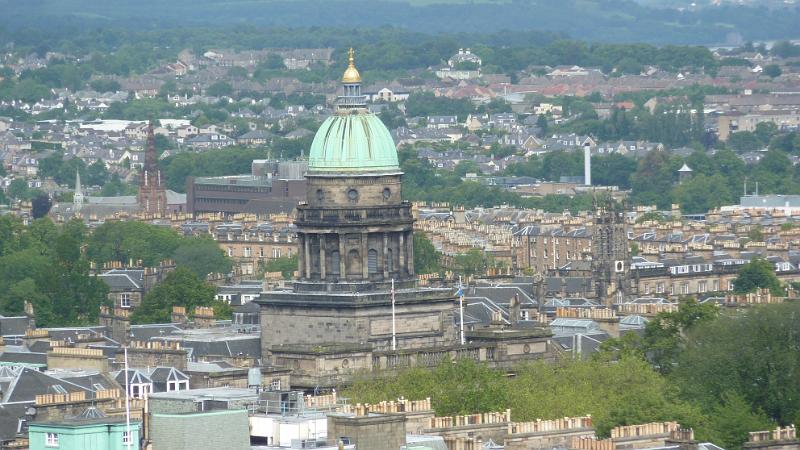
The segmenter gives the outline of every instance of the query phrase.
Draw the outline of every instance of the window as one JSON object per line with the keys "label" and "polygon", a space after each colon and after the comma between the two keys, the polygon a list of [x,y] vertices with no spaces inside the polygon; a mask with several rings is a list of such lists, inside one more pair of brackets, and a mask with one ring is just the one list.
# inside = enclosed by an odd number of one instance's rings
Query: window
{"label": "window", "polygon": [[330,256],[331,266],[330,272],[334,275],[339,275],[340,273],[340,253],[337,251],[332,251]]}
{"label": "window", "polygon": [[259,249],[259,257],[262,258],[264,257],[264,249],[265,248],[261,247]]}
{"label": "window", "polygon": [[228,247],[227,249],[227,253],[228,257],[233,257],[233,249],[232,247]]}
{"label": "window", "polygon": [[393,253],[392,249],[388,249],[387,252],[387,270],[388,272],[392,272],[394,271],[393,262]]}
{"label": "window", "polygon": [[706,281],[700,281],[698,285],[698,292],[701,293],[705,293],[706,291]]}
{"label": "window", "polygon": [[59,445],[59,437],[57,433],[48,432],[47,434],[46,432],[46,446],[49,447],[58,447]]}
{"label": "window", "polygon": [[270,389],[273,390],[277,391],[281,389],[281,380],[279,379],[273,379],[270,384]]}
{"label": "window", "polygon": [[681,288],[681,293],[685,295],[688,294],[689,294],[689,285],[688,283],[684,283]]}
{"label": "window", "polygon": [[131,436],[129,431],[125,431],[124,430],[122,439],[123,445],[126,445],[131,444]]}
{"label": "window", "polygon": [[659,293],[663,293],[664,291],[664,284],[663,282],[659,282],[656,286],[656,292]]}
{"label": "window", "polygon": [[251,257],[251,248],[249,247],[244,247],[244,257],[248,258]]}
{"label": "window", "polygon": [[370,274],[377,273],[377,266],[378,254],[376,250],[371,248],[368,252],[368,271]]}
{"label": "window", "polygon": [[168,381],[167,386],[167,392],[184,390],[188,389],[188,381],[183,380],[185,381]]}
{"label": "window", "polygon": [[131,294],[126,292],[120,294],[120,307],[123,308],[130,308],[131,304]]}

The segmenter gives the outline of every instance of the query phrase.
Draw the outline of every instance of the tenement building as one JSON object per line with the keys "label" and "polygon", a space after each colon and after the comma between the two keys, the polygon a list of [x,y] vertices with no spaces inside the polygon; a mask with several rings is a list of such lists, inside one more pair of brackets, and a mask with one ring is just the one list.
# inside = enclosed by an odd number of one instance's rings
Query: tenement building
{"label": "tenement building", "polygon": [[[350,64],[342,79],[343,95],[339,96],[337,111],[324,122],[316,134],[309,152],[306,199],[297,208],[295,222],[297,235],[299,276],[290,290],[264,292],[257,301],[261,307],[262,354],[265,363],[293,368],[293,386],[328,386],[345,381],[342,377],[355,371],[421,364],[432,365],[447,356],[460,356],[459,352],[468,352],[474,358],[486,357],[486,349],[460,347],[454,323],[454,299],[451,289],[417,287],[413,258],[413,224],[412,205],[401,197],[401,175],[396,148],[390,133],[378,117],[368,111],[351,49]],[[498,345],[494,336],[480,338],[491,343],[493,356]],[[514,341],[530,337],[530,333],[513,334]],[[546,349],[547,343],[540,339],[542,345],[526,347]]]}

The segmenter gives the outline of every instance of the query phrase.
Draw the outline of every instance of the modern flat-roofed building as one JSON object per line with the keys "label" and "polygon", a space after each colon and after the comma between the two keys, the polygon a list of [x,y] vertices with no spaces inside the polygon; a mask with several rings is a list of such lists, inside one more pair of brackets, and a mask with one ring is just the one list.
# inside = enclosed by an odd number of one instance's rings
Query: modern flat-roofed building
{"label": "modern flat-roofed building", "polygon": [[235,214],[240,213],[267,214],[272,213],[288,213],[292,211],[297,203],[305,198],[306,188],[306,179],[278,179],[261,176],[247,175],[237,175],[235,176],[209,177],[188,177],[187,182],[187,211],[192,214],[213,213]]}

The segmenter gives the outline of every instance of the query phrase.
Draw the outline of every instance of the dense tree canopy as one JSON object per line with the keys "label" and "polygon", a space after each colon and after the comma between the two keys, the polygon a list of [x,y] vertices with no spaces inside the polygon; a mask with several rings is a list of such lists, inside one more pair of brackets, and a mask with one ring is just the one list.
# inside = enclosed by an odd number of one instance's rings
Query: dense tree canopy
{"label": "dense tree canopy", "polygon": [[101,225],[89,236],[86,251],[87,257],[99,265],[111,261],[119,261],[125,263],[136,263],[140,261],[145,266],[155,266],[166,260],[174,260],[179,266],[183,266],[194,272],[198,276],[203,278],[210,273],[229,273],[232,264],[211,238],[181,237],[170,228],[133,221],[111,221]]}
{"label": "dense tree canopy", "polygon": [[57,228],[48,218],[37,219],[27,227],[21,221],[10,216],[0,216],[0,314],[13,316],[22,314],[25,301],[30,302],[34,307],[38,326],[83,325],[96,323],[100,305],[106,302],[107,287],[103,282],[89,274],[89,262],[81,252],[81,246],[85,238],[86,231],[82,221],[69,222]]}
{"label": "dense tree canopy", "polygon": [[225,319],[230,317],[231,310],[229,305],[215,299],[216,287],[204,281],[189,269],[184,267],[179,267],[170,273],[144,297],[141,305],[134,310],[132,317],[133,323],[163,323],[171,321],[172,306],[182,306],[186,308],[187,313],[191,314],[197,306],[209,306],[214,308],[215,317],[219,319]]}

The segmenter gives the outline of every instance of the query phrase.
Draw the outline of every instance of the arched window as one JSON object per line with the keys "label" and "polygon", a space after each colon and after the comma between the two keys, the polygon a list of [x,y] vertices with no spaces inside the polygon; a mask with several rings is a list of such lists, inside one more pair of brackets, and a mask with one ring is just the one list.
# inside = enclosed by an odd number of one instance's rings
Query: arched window
{"label": "arched window", "polygon": [[378,252],[374,249],[370,249],[368,252],[368,273],[372,274],[377,273],[378,257]]}
{"label": "arched window", "polygon": [[330,273],[334,275],[340,275],[340,253],[337,251],[332,251],[330,257],[331,264]]}
{"label": "arched window", "polygon": [[358,250],[353,249],[349,251],[348,256],[348,260],[347,273],[350,275],[361,275],[362,266],[360,256]]}
{"label": "arched window", "polygon": [[387,271],[389,272],[393,272],[394,270],[393,257],[393,253],[392,249],[388,249],[387,254]]}

